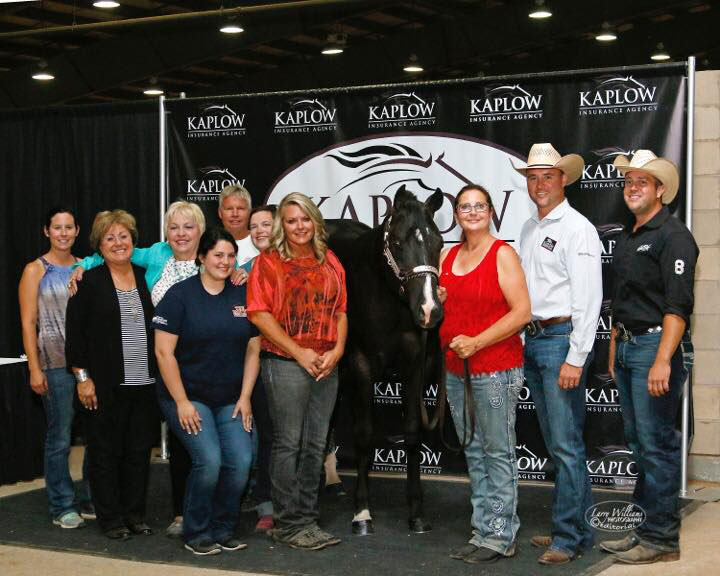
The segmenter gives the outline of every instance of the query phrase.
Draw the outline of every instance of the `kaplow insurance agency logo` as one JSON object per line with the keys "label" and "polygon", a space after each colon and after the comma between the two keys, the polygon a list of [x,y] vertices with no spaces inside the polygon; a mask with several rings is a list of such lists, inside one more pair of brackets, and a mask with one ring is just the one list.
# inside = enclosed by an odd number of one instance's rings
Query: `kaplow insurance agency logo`
{"label": "kaplow insurance agency logo", "polygon": [[383,98],[380,103],[368,106],[368,127],[373,129],[426,126],[434,126],[436,121],[435,110],[436,103],[411,91],[395,93]]}
{"label": "kaplow insurance agency logo", "polygon": [[542,95],[532,93],[518,84],[511,85],[489,86],[485,88],[485,98],[470,99],[469,123],[474,123],[513,120],[541,119],[543,115],[542,102]]}
{"label": "kaplow insurance agency logo", "polygon": [[614,250],[617,243],[617,237],[624,229],[624,225],[619,223],[610,223],[596,226],[597,231],[601,242],[601,261],[603,265],[611,264],[613,260]]}
{"label": "kaplow insurance agency logo", "polygon": [[619,156],[631,157],[635,152],[635,150],[627,150],[621,147],[614,146],[597,149],[590,151],[590,157],[585,159],[591,162],[584,165],[583,171],[579,185],[581,190],[596,190],[605,189],[622,190],[624,186],[624,177],[613,164],[614,160]]}
{"label": "kaplow insurance agency logo", "polygon": [[[373,394],[373,400],[376,405],[402,405],[402,382],[396,381],[379,381],[374,383]],[[426,406],[436,406],[439,386],[438,384],[430,384],[425,387],[423,399]]]}
{"label": "kaplow insurance agency logo", "polygon": [[[395,441],[392,445],[380,448],[375,448],[373,457],[372,470],[386,472],[406,472],[407,468],[407,452],[405,448],[405,439],[400,439]],[[423,442],[420,447],[420,470],[422,474],[437,475],[442,474],[442,463],[441,465],[442,452],[434,450]]]}
{"label": "kaplow insurance agency logo", "polygon": [[453,218],[452,202],[457,191],[468,182],[481,182],[490,192],[494,203],[493,232],[512,244],[517,240],[522,226],[531,214],[531,203],[527,195],[525,179],[512,168],[510,161],[515,155],[489,142],[452,135],[413,134],[405,136],[388,136],[371,137],[350,143],[344,143],[315,154],[288,170],[271,188],[267,202],[276,204],[289,193],[299,191],[308,194],[318,206],[325,218],[350,219],[375,227],[389,214],[396,191],[403,185],[423,200],[440,188],[447,199],[435,215],[435,221],[446,242],[459,240],[460,232]]}
{"label": "kaplow insurance agency logo", "polygon": [[337,127],[337,109],[333,106],[316,98],[307,97],[295,99],[286,102],[283,110],[274,112],[274,134],[280,134],[323,132],[334,131]]}
{"label": "kaplow insurance agency logo", "polygon": [[656,111],[658,107],[657,97],[657,86],[647,81],[642,82],[630,76],[618,76],[602,77],[595,80],[597,85],[593,90],[579,91],[579,104],[578,115],[585,116],[615,114]]}
{"label": "kaplow insurance agency logo", "polygon": [[245,122],[245,113],[239,113],[233,108],[226,104],[220,104],[213,103],[200,106],[199,115],[187,116],[187,138],[201,138],[244,135],[246,133]]}
{"label": "kaplow insurance agency logo", "polygon": [[585,391],[585,396],[586,412],[593,413],[620,413],[621,409],[619,401],[619,394],[613,380],[609,374],[595,374],[592,379],[588,379]]}
{"label": "kaplow insurance agency logo", "polygon": [[516,456],[518,468],[518,478],[521,480],[534,480],[543,481],[547,479],[547,466],[549,461],[549,457],[543,457],[539,456],[529,449],[524,443],[516,447]]}
{"label": "kaplow insurance agency logo", "polygon": [[631,450],[621,446],[608,446],[598,448],[600,456],[586,460],[586,464],[591,483],[598,485],[611,486],[618,488],[632,488],[636,483],[638,474],[637,467]]}
{"label": "kaplow insurance agency logo", "polygon": [[238,177],[227,168],[218,166],[207,166],[199,169],[200,174],[199,178],[187,179],[186,198],[191,201],[200,201],[217,200],[220,193],[226,186],[235,185],[245,186],[245,179]]}

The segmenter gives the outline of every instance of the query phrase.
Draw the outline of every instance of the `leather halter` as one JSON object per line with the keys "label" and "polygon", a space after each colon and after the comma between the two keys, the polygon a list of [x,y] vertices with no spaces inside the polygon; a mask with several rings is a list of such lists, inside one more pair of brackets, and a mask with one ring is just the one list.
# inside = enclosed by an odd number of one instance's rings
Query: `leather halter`
{"label": "leather halter", "polygon": [[392,214],[387,219],[384,226],[383,241],[383,253],[389,265],[395,276],[400,281],[400,293],[404,294],[404,284],[411,279],[429,274],[434,275],[437,279],[439,276],[439,272],[437,268],[429,265],[422,265],[416,266],[409,270],[402,270],[398,265],[389,247],[388,239]]}

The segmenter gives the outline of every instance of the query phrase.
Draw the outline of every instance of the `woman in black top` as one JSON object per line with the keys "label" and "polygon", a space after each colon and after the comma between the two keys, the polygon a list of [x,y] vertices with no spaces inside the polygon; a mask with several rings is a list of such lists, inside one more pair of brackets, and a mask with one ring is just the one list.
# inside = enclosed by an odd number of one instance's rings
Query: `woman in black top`
{"label": "woman in black top", "polygon": [[132,265],[130,259],[138,235],[134,217],[122,209],[97,213],[90,236],[91,246],[102,254],[105,264],[86,273],[76,295],[69,300],[66,317],[66,357],[77,382],[78,397],[86,413],[88,422],[89,480],[99,526],[109,538],[126,540],[133,534],[152,534],[144,520],[150,452],[157,431],[158,415],[153,386],[156,369],[153,353],[153,332],[150,328],[153,308],[144,278],[144,270]]}

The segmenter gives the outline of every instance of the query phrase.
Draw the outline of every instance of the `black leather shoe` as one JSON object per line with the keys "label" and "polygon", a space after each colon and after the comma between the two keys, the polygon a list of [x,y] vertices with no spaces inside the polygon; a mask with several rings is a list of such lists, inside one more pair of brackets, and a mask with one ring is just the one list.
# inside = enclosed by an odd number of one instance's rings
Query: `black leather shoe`
{"label": "black leather shoe", "polygon": [[139,535],[149,535],[153,534],[153,530],[144,522],[137,523],[133,523],[128,525],[129,530],[134,534]]}
{"label": "black leather shoe", "polygon": [[469,555],[477,551],[480,548],[470,543],[466,543],[466,544],[456,549],[452,550],[449,556],[454,559],[462,560]]}
{"label": "black leather shoe", "polygon": [[104,531],[105,536],[111,539],[116,540],[128,540],[132,537],[129,529],[124,526],[113,528]]}
{"label": "black leather shoe", "polygon": [[464,562],[472,564],[487,564],[495,562],[504,556],[503,555],[493,550],[487,548],[481,547],[463,558]]}

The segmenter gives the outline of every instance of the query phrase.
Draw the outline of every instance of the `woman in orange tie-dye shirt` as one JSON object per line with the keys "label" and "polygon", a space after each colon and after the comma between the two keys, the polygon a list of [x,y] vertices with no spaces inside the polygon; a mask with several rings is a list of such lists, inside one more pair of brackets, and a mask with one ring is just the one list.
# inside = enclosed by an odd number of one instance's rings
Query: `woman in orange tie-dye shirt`
{"label": "woman in orange tie-dye shirt", "polygon": [[345,272],[336,256],[327,248],[324,222],[318,209],[307,196],[293,192],[281,201],[274,222],[270,248],[257,257],[248,281],[248,315],[263,335],[261,357],[263,374],[274,428],[271,464],[272,496],[276,529],[272,534],[275,540],[293,547],[314,550],[337,544],[341,540],[318,528],[318,493],[327,434],[338,386],[337,363],[343,355],[347,332]]}

